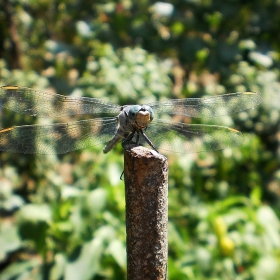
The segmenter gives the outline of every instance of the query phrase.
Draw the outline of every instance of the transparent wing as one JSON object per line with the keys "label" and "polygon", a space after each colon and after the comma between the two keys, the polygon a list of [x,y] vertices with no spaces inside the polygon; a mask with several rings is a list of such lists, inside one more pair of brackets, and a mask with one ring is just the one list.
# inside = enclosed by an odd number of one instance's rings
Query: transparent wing
{"label": "transparent wing", "polygon": [[48,92],[23,87],[13,86],[2,86],[0,89],[0,103],[3,107],[19,113],[43,117],[58,117],[74,115],[89,114],[98,114],[102,113],[109,114],[119,113],[121,108],[120,106],[111,103],[107,103],[99,99],[83,97],[70,97]]}
{"label": "transparent wing", "polygon": [[217,96],[208,97],[202,98],[193,98],[166,100],[168,101],[158,102],[147,104],[149,106],[153,109],[155,113],[165,113],[171,115],[178,115],[201,118],[202,117],[215,117],[223,115],[228,115],[253,108],[258,105],[262,102],[262,98],[259,94],[251,92],[238,92]]}
{"label": "transparent wing", "polygon": [[[157,149],[164,150],[180,153],[191,153],[204,152],[214,150],[219,150],[238,146],[242,144],[244,140],[242,133],[236,130],[226,127],[211,125],[187,124],[157,120],[150,123],[145,133]],[[140,142],[143,143],[145,139],[141,138]]]}
{"label": "transparent wing", "polygon": [[42,154],[63,154],[75,150],[104,143],[110,140],[116,131],[117,123],[117,118],[96,118],[98,119],[85,120],[67,123],[61,123],[49,125],[32,125],[16,126],[6,129],[0,130],[0,151],[13,152],[13,153]]}

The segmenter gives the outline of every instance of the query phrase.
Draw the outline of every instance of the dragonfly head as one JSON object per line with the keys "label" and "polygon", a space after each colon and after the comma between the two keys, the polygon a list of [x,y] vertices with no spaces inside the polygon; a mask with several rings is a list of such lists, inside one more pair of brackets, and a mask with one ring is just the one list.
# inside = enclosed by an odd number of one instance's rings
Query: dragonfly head
{"label": "dragonfly head", "polygon": [[143,106],[138,105],[135,105],[131,106],[128,112],[128,117],[130,121],[136,124],[139,129],[143,129],[144,128],[153,120],[154,115],[153,111],[151,107],[145,105]]}

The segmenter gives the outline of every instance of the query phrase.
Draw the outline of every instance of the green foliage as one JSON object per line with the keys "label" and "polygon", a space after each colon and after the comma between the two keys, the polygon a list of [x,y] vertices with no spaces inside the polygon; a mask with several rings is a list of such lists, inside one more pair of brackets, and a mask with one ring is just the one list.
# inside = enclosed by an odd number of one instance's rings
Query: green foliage
{"label": "green foliage", "polygon": [[[257,91],[263,96],[261,107],[232,116],[221,117],[214,120],[194,120],[196,122],[229,126],[241,130],[246,140],[242,146],[217,152],[185,155],[167,154],[170,168],[169,179],[169,279],[276,279],[280,272],[280,231],[279,220],[280,214],[279,123],[280,117],[279,84],[279,20],[280,4],[275,1],[170,1],[166,3],[147,1],[42,1],[13,0],[0,2],[0,85],[11,84],[55,91],[61,94],[94,97],[121,104],[142,103],[170,98],[197,97],[240,91]],[[102,145],[60,156],[37,156],[0,153],[0,160],[0,279],[126,279],[124,185],[119,179],[123,169],[121,146],[106,155],[102,153]],[[0,127],[47,122],[33,117],[16,114],[0,108]]]}

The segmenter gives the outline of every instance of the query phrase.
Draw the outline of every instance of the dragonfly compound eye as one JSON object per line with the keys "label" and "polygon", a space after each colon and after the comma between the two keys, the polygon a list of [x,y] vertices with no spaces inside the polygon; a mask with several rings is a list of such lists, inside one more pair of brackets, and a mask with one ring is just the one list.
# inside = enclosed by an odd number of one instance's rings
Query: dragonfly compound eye
{"label": "dragonfly compound eye", "polygon": [[151,107],[146,105],[145,105],[141,107],[143,108],[141,109],[144,109],[149,113],[150,117],[150,121],[152,121],[154,117],[154,113]]}
{"label": "dragonfly compound eye", "polygon": [[131,108],[129,110],[128,114],[129,118],[134,119],[135,119],[135,118],[137,114],[141,108],[141,106],[139,105],[133,105],[135,106],[131,106]]}

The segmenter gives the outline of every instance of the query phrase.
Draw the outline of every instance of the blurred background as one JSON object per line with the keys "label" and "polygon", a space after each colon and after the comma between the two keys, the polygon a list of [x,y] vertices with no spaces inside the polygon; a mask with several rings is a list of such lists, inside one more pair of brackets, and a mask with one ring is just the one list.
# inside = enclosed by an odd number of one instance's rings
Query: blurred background
{"label": "blurred background", "polygon": [[[225,125],[242,131],[246,138],[241,147],[206,153],[182,155],[167,153],[169,165],[169,246],[168,275],[170,280],[193,279],[280,279],[280,128],[279,124],[280,94],[279,68],[280,64],[280,0],[244,1],[178,0],[163,2],[144,0],[87,1],[83,0],[1,0],[0,5],[0,85],[19,85],[69,95],[94,97],[120,104],[134,104],[176,98],[211,96],[240,91],[259,92],[263,98],[262,104],[254,109],[234,115],[213,119],[191,120],[196,123]],[[123,152],[121,144],[104,156],[101,145],[63,155],[25,155],[0,152],[0,279],[64,279],[68,280],[107,279],[126,279],[125,213],[124,182],[119,179],[123,168]],[[3,109],[0,103],[0,127],[47,122],[30,116],[25,116]]]}

